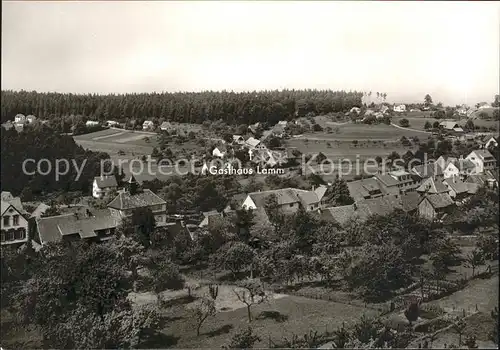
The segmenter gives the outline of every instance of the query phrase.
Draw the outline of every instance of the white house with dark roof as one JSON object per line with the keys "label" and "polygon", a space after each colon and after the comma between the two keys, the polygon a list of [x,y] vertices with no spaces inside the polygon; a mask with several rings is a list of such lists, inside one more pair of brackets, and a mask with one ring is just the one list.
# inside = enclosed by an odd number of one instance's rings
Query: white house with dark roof
{"label": "white house with dark roof", "polygon": [[475,169],[474,173],[479,174],[484,172],[488,170],[494,170],[496,167],[496,160],[490,152],[485,149],[480,150],[475,150],[470,153],[465,159],[469,160],[475,165]]}
{"label": "white house with dark roof", "polygon": [[306,211],[312,211],[320,209],[324,204],[324,196],[327,191],[323,185],[312,191],[290,188],[257,192],[249,193],[243,203],[242,208],[249,210],[249,209],[254,210],[262,208],[265,208],[266,201],[271,195],[275,195],[280,209],[285,213],[295,213],[301,205]]}
{"label": "white house with dark roof", "polygon": [[1,192],[1,210],[2,216],[0,236],[1,245],[21,244],[27,242],[29,238],[29,227],[28,216],[24,209],[21,201],[19,197],[13,197],[10,192]]}
{"label": "white house with dark roof", "polygon": [[94,198],[103,198],[109,195],[112,191],[117,190],[118,184],[115,175],[111,175],[109,176],[101,176],[95,177],[93,182],[92,189],[92,194]]}
{"label": "white house with dark roof", "polygon": [[436,162],[430,162],[416,166],[413,167],[410,172],[413,174],[420,176],[420,178],[425,179],[431,177],[435,179],[436,180],[443,180],[444,178],[443,170],[440,165]]}
{"label": "white house with dark roof", "polygon": [[91,127],[98,126],[99,124],[99,122],[98,121],[88,120],[85,125],[87,126],[85,127]]}
{"label": "white house with dark roof", "polygon": [[119,220],[131,216],[134,210],[140,208],[149,208],[154,214],[157,226],[162,226],[166,225],[167,218],[166,201],[148,189],[139,188],[138,183],[132,175],[127,183],[126,188],[118,192],[117,196],[107,205],[111,212],[111,215]]}
{"label": "white house with dark roof", "polygon": [[394,105],[393,108],[394,112],[406,112],[406,105],[402,104],[398,105]]}
{"label": "white house with dark roof", "polygon": [[243,137],[244,136],[239,135],[235,135],[231,136],[233,137],[233,144],[242,145],[246,144],[245,143],[245,141]]}
{"label": "white house with dark roof", "polygon": [[498,147],[498,137],[492,137],[485,143],[484,148],[489,149],[491,147]]}
{"label": "white house with dark roof", "polygon": [[456,178],[463,179],[475,172],[475,165],[470,160],[461,158],[460,159],[454,158],[450,161],[446,163],[448,164],[443,168],[443,173],[444,179],[452,178]]}

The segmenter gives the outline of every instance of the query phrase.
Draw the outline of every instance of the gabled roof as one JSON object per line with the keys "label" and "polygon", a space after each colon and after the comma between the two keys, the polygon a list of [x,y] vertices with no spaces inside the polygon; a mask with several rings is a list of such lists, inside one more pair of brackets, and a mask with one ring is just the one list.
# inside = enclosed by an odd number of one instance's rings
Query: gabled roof
{"label": "gabled roof", "polygon": [[475,168],[475,166],[473,162],[468,159],[462,159],[459,159],[453,163],[457,168],[458,169],[462,171],[473,169]]}
{"label": "gabled roof", "polygon": [[487,150],[483,149],[479,150],[475,150],[470,153],[468,157],[473,153],[482,160],[486,160],[488,161],[495,160],[495,159],[491,153]]}
{"label": "gabled roof", "polygon": [[452,178],[448,178],[443,181],[445,184],[457,194],[459,194],[468,193],[469,189],[466,183],[460,180],[457,180]]}
{"label": "gabled roof", "polygon": [[88,238],[95,237],[96,235],[95,231],[114,228],[118,226],[118,220],[111,216],[109,210],[105,211],[97,211],[91,214],[95,215],[90,217],[73,214],[67,214],[42,218],[37,219],[37,223],[39,235],[42,244],[50,242],[58,242],[62,240],[63,236],[67,235],[78,234],[82,238]]}
{"label": "gabled roof", "polygon": [[327,190],[327,187],[322,185],[321,185],[315,189],[314,192],[315,192],[317,196],[320,201],[322,200]]}
{"label": "gabled roof", "polygon": [[443,170],[439,164],[435,162],[433,163],[427,163],[416,166],[412,168],[412,172],[418,175],[422,178],[426,178],[436,176],[442,175],[443,174]]}
{"label": "gabled roof", "polygon": [[387,215],[398,209],[403,209],[401,199],[394,195],[390,195],[377,198],[363,200],[350,205],[326,208],[321,211],[322,219],[329,220],[333,219],[342,225],[355,218],[357,218],[364,221],[372,215]]}
{"label": "gabled roof", "polygon": [[40,217],[44,214],[46,210],[50,208],[50,206],[44,203],[40,203],[36,208],[31,214],[32,217],[38,218]]}
{"label": "gabled roof", "polygon": [[421,185],[415,191],[428,193],[430,194],[434,194],[447,193],[448,191],[447,187],[443,184],[443,182],[438,180],[434,180],[434,178],[430,177],[423,181]]}
{"label": "gabled roof", "polygon": [[442,193],[438,194],[430,194],[426,196],[421,200],[423,200],[427,199],[430,203],[434,209],[440,209],[448,207],[454,205],[454,202],[450,196],[446,193]]}
{"label": "gabled roof", "polygon": [[248,138],[245,142],[247,142],[245,143],[252,147],[256,147],[260,142],[260,141],[252,137]]}
{"label": "gabled roof", "polygon": [[98,187],[101,188],[117,187],[118,185],[116,179],[117,178],[113,175],[109,175],[111,176],[99,176],[94,178],[94,180],[97,184]]}
{"label": "gabled roof", "polygon": [[377,174],[376,173],[375,178],[387,187],[396,186],[399,184],[398,180],[388,174]]}
{"label": "gabled roof", "polygon": [[438,124],[441,126],[445,129],[449,130],[453,130],[454,128],[459,127],[458,123],[457,123],[453,121],[443,121]]}
{"label": "gabled roof", "polygon": [[160,129],[172,127],[172,124],[170,122],[166,121],[165,121],[161,124]]}
{"label": "gabled roof", "polygon": [[233,136],[233,141],[237,141],[242,140],[244,141],[243,137],[240,135],[233,135],[232,138]]}
{"label": "gabled roof", "polygon": [[141,208],[156,205],[166,204],[167,202],[147,188],[132,195],[127,191],[120,191],[116,197],[108,204],[108,207],[120,210],[123,210]]}
{"label": "gabled roof", "polygon": [[27,214],[24,209],[20,198],[18,197],[13,197],[11,193],[10,192],[2,191],[1,194],[1,214],[3,215],[7,209],[11,206],[22,215],[26,215]]}
{"label": "gabled roof", "polygon": [[305,206],[312,204],[319,203],[323,197],[321,195],[322,190],[317,192],[291,188],[284,188],[286,189],[271,190],[267,191],[255,192],[248,194],[257,207],[257,208],[265,206],[265,202],[268,197],[273,194],[277,197],[278,204],[283,205],[295,203],[300,203]]}
{"label": "gabled roof", "polygon": [[402,209],[407,212],[414,210],[416,210],[421,199],[419,193],[412,191],[414,192],[409,192],[405,194],[401,195],[401,199]]}

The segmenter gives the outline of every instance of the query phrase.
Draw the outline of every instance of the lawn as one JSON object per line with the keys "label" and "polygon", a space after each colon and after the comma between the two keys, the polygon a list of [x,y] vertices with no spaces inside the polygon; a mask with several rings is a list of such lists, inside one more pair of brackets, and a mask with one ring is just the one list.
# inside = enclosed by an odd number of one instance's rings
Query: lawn
{"label": "lawn", "polygon": [[[158,343],[146,344],[151,347],[159,347],[174,346],[178,348],[219,348],[228,342],[232,334],[237,330],[250,325],[262,339],[254,347],[263,348],[270,346],[269,338],[275,342],[281,341],[283,337],[291,338],[294,333],[301,336],[313,329],[323,334],[326,330],[332,331],[343,323],[350,324],[358,321],[363,314],[370,316],[376,312],[361,307],[299,297],[278,294],[265,303],[252,307],[252,314],[254,319],[249,325],[246,309],[243,304],[236,299],[231,286],[219,286],[218,306],[219,312],[213,317],[209,318],[202,327],[202,334],[197,338],[193,320],[189,315],[189,304],[177,305],[166,310],[169,320]],[[282,315],[281,321],[274,319],[269,315]]]}

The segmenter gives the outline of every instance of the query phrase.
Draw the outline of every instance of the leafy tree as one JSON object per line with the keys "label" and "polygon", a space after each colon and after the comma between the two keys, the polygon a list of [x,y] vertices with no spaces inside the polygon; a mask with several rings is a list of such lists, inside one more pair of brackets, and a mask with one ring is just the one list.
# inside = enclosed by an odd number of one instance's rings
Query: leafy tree
{"label": "leafy tree", "polygon": [[472,277],[476,276],[475,275],[475,271],[477,267],[484,264],[485,263],[485,259],[483,254],[480,250],[476,248],[466,256],[465,261],[466,266],[472,268]]}
{"label": "leafy tree", "polygon": [[282,224],[283,226],[284,219],[284,215],[281,210],[276,195],[272,194],[265,199],[264,207],[270,222],[273,225],[275,234],[277,234],[279,229]]}
{"label": "leafy tree", "polygon": [[473,121],[471,120],[473,119],[468,119],[465,125],[465,129],[470,131],[474,131],[475,130],[475,126]]}
{"label": "leafy tree", "polygon": [[348,205],[354,203],[354,201],[350,194],[346,181],[338,176],[337,176],[330,187],[328,188],[326,194],[325,192],[326,201],[336,206]]}
{"label": "leafy tree", "polygon": [[405,118],[401,119],[399,122],[400,126],[405,127],[409,127],[410,125],[409,120]]}
{"label": "leafy tree", "polygon": [[434,267],[438,270],[447,271],[450,266],[455,266],[461,263],[462,259],[460,249],[455,242],[453,242],[450,238],[446,238],[437,241],[433,243],[434,250],[431,254],[430,258]]}
{"label": "leafy tree", "polygon": [[380,156],[376,156],[375,159],[378,165],[382,164],[382,158]]}
{"label": "leafy tree", "polygon": [[468,335],[465,340],[464,343],[469,349],[474,349],[478,348],[478,346],[476,342],[476,336],[474,335]]}
{"label": "leafy tree", "polygon": [[490,339],[496,344],[498,345],[498,338],[499,321],[498,312],[498,307],[496,307],[491,311],[490,315],[494,323],[492,332],[489,335]]}
{"label": "leafy tree", "polygon": [[151,245],[152,241],[152,236],[154,232],[156,225],[155,217],[150,208],[138,208],[133,211],[131,217],[124,219],[118,228],[117,233],[119,235],[125,235],[133,238],[139,243],[143,246],[147,248]]}
{"label": "leafy tree", "polygon": [[163,256],[159,256],[158,258],[152,260],[149,265],[151,276],[151,280],[153,289],[157,294],[167,289],[178,290],[184,288],[184,279],[180,274],[178,266],[168,259]]}
{"label": "leafy tree", "polygon": [[196,322],[196,332],[198,337],[200,334],[200,330],[202,325],[208,317],[213,316],[217,313],[214,300],[206,297],[202,297],[196,301],[192,309],[194,318]]}
{"label": "leafy tree", "polygon": [[481,252],[484,257],[490,260],[498,259],[498,251],[497,234],[481,234],[478,238],[476,245]]}
{"label": "leafy tree", "polygon": [[122,236],[112,241],[110,245],[110,249],[114,252],[115,256],[118,260],[124,266],[131,272],[133,281],[137,281],[138,276],[137,267],[141,264],[142,260],[142,254],[145,248],[129,237],[125,236]]}
{"label": "leafy tree", "polygon": [[239,331],[234,334],[231,339],[229,343],[225,348],[232,349],[247,349],[252,348],[255,343],[262,340],[261,338],[255,334],[252,328],[248,327],[248,328]]}
{"label": "leafy tree", "polygon": [[438,129],[440,126],[440,125],[439,121],[435,121],[432,126],[434,129]]}
{"label": "leafy tree", "polygon": [[500,107],[500,95],[495,95],[494,100],[491,105],[493,107]]}
{"label": "leafy tree", "polygon": [[239,288],[233,290],[235,294],[239,301],[246,305],[247,309],[247,314],[249,322],[252,322],[251,307],[254,305],[263,303],[267,301],[269,296],[265,291],[261,283],[257,280],[253,279],[249,279],[239,284]]}
{"label": "leafy tree", "polygon": [[250,232],[253,225],[254,227],[254,215],[252,211],[243,209],[238,209],[235,211],[236,215],[236,221],[235,225],[237,230],[237,235],[243,242],[248,243],[250,236]]}
{"label": "leafy tree", "polygon": [[246,244],[241,242],[230,242],[225,245],[219,249],[214,258],[214,264],[217,266],[222,266],[227,269],[231,271],[234,277],[239,272],[251,265],[254,257],[254,252],[252,248]]}
{"label": "leafy tree", "polygon": [[426,94],[424,98],[424,102],[425,106],[431,106],[433,102],[432,99],[432,97],[428,94]]}
{"label": "leafy tree", "polygon": [[410,326],[411,326],[413,322],[417,321],[419,316],[420,310],[419,301],[412,301],[407,308],[404,313],[405,316],[409,322]]}

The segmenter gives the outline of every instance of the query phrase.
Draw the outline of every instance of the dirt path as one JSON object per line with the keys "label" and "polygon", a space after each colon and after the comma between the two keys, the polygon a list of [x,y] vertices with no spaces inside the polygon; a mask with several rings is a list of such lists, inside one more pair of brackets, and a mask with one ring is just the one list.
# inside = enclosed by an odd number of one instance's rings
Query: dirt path
{"label": "dirt path", "polygon": [[393,123],[391,123],[391,125],[397,128],[405,130],[409,130],[411,131],[423,133],[428,134],[432,134],[432,132],[424,131],[411,128],[407,128],[399,126]]}

